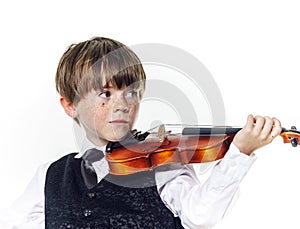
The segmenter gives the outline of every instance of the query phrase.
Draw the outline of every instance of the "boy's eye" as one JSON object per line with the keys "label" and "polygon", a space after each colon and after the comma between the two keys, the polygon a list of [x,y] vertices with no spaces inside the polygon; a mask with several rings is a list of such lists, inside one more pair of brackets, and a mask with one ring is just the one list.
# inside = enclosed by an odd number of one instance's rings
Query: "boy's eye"
{"label": "boy's eye", "polygon": [[108,91],[104,91],[100,93],[99,96],[103,98],[107,98],[111,96],[111,93]]}
{"label": "boy's eye", "polygon": [[129,97],[137,97],[138,95],[137,91],[130,91],[128,92],[127,92],[126,96]]}

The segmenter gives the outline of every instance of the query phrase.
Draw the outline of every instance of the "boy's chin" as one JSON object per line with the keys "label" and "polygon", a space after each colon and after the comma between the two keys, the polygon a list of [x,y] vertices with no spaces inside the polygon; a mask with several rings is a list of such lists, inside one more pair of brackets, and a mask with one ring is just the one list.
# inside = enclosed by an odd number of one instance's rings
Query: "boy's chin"
{"label": "boy's chin", "polygon": [[126,138],[127,138],[130,133],[130,131],[131,131],[129,127],[128,126],[126,127],[118,128],[114,129],[110,135],[109,141],[120,141]]}
{"label": "boy's chin", "polygon": [[111,142],[117,142],[121,141],[126,138],[130,135],[130,131],[127,131],[127,132],[116,134],[108,137],[107,140]]}

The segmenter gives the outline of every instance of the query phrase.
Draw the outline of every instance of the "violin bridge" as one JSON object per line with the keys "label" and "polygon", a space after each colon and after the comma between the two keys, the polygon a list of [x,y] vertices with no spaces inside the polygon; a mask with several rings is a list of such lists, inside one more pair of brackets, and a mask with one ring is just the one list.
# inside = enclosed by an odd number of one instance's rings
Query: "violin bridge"
{"label": "violin bridge", "polygon": [[158,131],[157,134],[160,142],[162,142],[166,139],[167,135],[166,128],[165,130],[165,126],[166,125],[162,124],[158,127]]}

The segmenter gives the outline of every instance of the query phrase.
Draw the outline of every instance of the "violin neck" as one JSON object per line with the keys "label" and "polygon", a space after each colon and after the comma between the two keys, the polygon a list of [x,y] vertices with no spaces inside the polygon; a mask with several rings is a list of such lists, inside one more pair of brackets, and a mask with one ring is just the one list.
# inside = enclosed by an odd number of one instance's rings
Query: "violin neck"
{"label": "violin neck", "polygon": [[[192,135],[199,136],[218,135],[222,135],[235,134],[243,128],[237,127],[185,127],[184,129],[183,127],[182,135]],[[283,127],[281,133],[281,134],[286,133],[293,133],[300,134],[300,131],[296,130],[295,126],[290,129],[287,129]]]}
{"label": "violin neck", "polygon": [[182,135],[187,135],[202,136],[223,135],[228,135],[235,134],[243,128],[237,127],[185,127],[184,129],[183,127]]}

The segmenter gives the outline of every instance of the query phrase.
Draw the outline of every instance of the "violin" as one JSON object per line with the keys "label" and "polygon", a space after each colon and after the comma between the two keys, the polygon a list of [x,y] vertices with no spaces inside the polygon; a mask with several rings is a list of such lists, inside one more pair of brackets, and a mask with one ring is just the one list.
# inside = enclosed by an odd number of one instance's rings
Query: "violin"
{"label": "violin", "polygon": [[[130,135],[120,142],[108,142],[106,149],[106,159],[109,165],[110,173],[114,175],[127,175],[140,172],[152,170],[157,167],[172,164],[179,163],[184,164],[212,162],[223,158],[228,150],[236,133],[242,129],[238,127],[215,126],[211,127],[205,126],[193,126],[171,125],[161,125],[143,133],[133,130]],[[289,129],[282,128],[281,135],[284,143],[290,143],[295,148],[299,143],[300,132],[294,126]]]}

